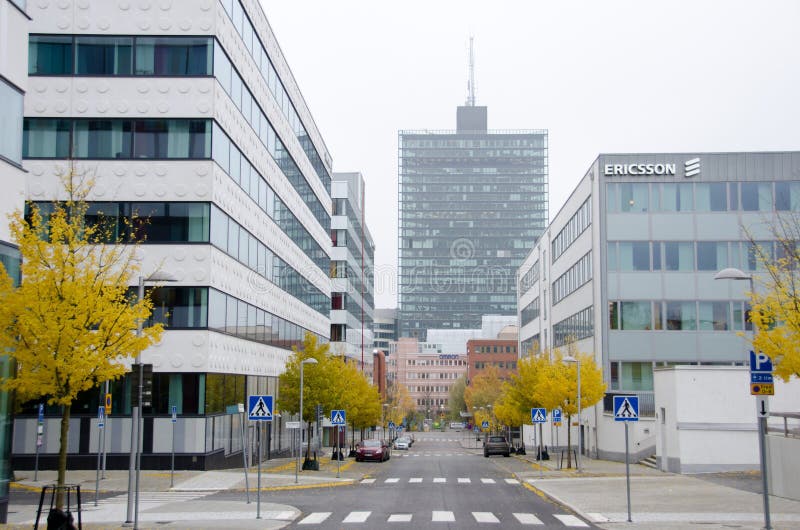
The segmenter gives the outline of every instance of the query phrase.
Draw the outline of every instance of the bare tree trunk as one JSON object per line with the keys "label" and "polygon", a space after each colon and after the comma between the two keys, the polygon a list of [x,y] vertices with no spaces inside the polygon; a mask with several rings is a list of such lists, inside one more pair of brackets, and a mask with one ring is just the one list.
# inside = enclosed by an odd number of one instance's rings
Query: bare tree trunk
{"label": "bare tree trunk", "polygon": [[567,459],[568,469],[571,469],[571,454],[572,456],[571,449],[571,417],[569,414],[567,417],[567,425],[568,427],[567,432],[568,436],[567,445],[567,454],[568,452]]}
{"label": "bare tree trunk", "polygon": [[60,444],[58,460],[57,477],[56,508],[60,509],[64,509],[64,491],[63,486],[65,485],[69,424],[70,419],[71,405],[64,405],[63,409],[60,428]]}

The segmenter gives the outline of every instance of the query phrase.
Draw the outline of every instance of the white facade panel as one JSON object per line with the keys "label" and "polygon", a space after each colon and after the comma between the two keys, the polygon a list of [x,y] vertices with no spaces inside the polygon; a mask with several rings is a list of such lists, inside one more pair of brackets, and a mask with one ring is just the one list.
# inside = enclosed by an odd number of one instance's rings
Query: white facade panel
{"label": "white facade panel", "polygon": [[28,54],[23,51],[26,47],[29,26],[29,22],[23,13],[8,1],[0,2],[0,74],[21,90],[26,90],[28,75]]}

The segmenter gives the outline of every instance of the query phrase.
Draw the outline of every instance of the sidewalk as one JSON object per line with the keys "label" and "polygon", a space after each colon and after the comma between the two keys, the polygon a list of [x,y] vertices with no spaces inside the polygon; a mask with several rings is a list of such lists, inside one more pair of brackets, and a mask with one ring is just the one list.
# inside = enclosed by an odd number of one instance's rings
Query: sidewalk
{"label": "sidewalk", "polygon": [[[544,461],[541,466],[535,459],[535,451],[531,454],[515,457],[526,462],[530,469],[516,474],[523,483],[549,497],[603,528],[614,529],[629,525],[644,529],[702,528],[707,529],[724,528],[759,529],[764,527],[763,496],[744,487],[734,487],[703,479],[700,475],[683,475],[667,473],[637,464],[630,464],[632,523],[627,522],[626,474],[624,463],[582,458],[580,474],[574,469],[558,469],[558,462]],[[800,502],[772,496],[770,500],[771,523],[774,529],[800,528]],[[736,474],[731,474],[727,484],[736,485]],[[738,474],[742,479],[753,478]]]}
{"label": "sidewalk", "polygon": [[[236,521],[236,528],[282,528],[299,516],[300,511],[291,506],[266,502],[270,491],[330,487],[352,484],[362,478],[361,473],[349,470],[353,465],[353,459],[342,460],[337,479],[337,463],[328,458],[320,458],[320,471],[300,471],[295,482],[295,460],[290,458],[275,459],[263,462],[261,468],[261,519],[256,519],[257,468],[253,466],[248,471],[250,503],[247,502],[246,480],[243,469],[211,471],[175,471],[172,488],[170,471],[140,471],[140,493],[139,528],[170,528],[217,529],[224,525],[224,521]],[[89,529],[122,528],[127,511],[128,471],[108,470],[99,482],[99,492],[106,496],[95,505],[96,470],[69,470],[65,482],[81,486],[83,527]],[[11,486],[12,491],[26,490],[39,493],[42,486],[54,484],[56,478],[56,471],[39,471],[37,481],[33,481],[34,471],[17,471]],[[9,507],[8,525],[0,528],[31,528],[36,515],[36,505],[21,505],[13,502]],[[240,492],[238,500],[214,501],[202,500],[205,495],[218,491]],[[40,518],[40,528],[46,528],[45,521]],[[49,509],[49,493],[45,501]]]}

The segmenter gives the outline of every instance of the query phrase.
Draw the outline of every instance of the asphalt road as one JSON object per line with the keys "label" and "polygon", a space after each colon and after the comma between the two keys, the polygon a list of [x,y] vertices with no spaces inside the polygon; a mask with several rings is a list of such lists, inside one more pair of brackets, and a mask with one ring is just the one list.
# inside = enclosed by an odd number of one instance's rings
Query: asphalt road
{"label": "asphalt road", "polygon": [[564,508],[542,498],[514,478],[514,468],[527,465],[516,459],[499,456],[484,458],[479,448],[466,450],[458,442],[461,432],[416,433],[417,440],[409,451],[393,451],[391,460],[381,463],[356,463],[369,478],[353,486],[268,493],[268,501],[292,505],[301,510],[303,514],[291,523],[290,528],[383,528],[388,524],[402,528],[469,529],[501,524],[501,528],[538,528],[593,527]]}

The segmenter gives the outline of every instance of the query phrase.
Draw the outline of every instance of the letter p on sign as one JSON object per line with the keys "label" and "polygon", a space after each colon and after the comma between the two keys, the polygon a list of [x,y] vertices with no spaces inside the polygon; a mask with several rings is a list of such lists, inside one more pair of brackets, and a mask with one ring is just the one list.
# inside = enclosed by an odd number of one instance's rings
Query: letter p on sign
{"label": "letter p on sign", "polygon": [[756,353],[750,350],[750,372],[773,372],[773,367],[772,362],[770,357],[763,353]]}

